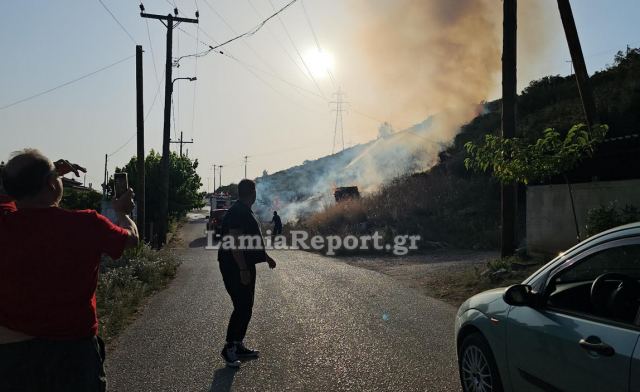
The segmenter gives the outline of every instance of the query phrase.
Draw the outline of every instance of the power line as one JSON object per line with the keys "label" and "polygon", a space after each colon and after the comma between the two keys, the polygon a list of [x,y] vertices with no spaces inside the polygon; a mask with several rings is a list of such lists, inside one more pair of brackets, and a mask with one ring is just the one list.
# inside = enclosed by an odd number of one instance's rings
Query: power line
{"label": "power line", "polygon": [[[287,57],[302,74],[306,78],[310,80],[309,76],[303,69],[298,62],[296,62],[284,45],[281,41],[273,31],[269,29],[270,33],[283,51]],[[262,19],[262,16],[251,0],[247,0],[247,1],[258,17]]]}
{"label": "power line", "polygon": [[[149,108],[144,118],[145,123],[146,121],[150,115],[154,107],[161,88],[163,84],[161,80],[157,86],[152,103]],[[132,136],[123,144],[119,147],[113,152],[107,155],[110,157],[118,153],[132,141],[133,141],[137,134],[135,131]],[[164,78],[164,73],[163,75],[163,80]]]}
{"label": "power line", "polygon": [[[227,57],[237,62],[251,73],[260,81],[279,94],[282,95],[282,93],[276,89],[269,83],[267,82],[258,75],[251,71],[251,69],[261,72],[281,81],[282,82],[290,86],[326,101],[326,98],[305,88],[288,81],[275,73],[264,70],[244,62],[232,55],[227,51],[212,50],[208,49],[205,54],[213,52]],[[205,31],[205,30],[201,29],[202,32],[215,42],[219,42]],[[196,37],[181,28],[177,28],[187,35],[193,38]],[[211,48],[212,48],[212,44],[199,40],[199,42]],[[204,55],[200,56],[193,56],[197,58]],[[184,56],[179,59],[186,57],[189,56]],[[306,108],[308,110],[312,109]]]}
{"label": "power line", "polygon": [[158,75],[154,52],[151,38],[150,33],[149,24],[147,19],[145,19],[146,26],[149,43],[149,45],[151,53],[152,61],[154,69],[154,73],[156,81],[156,83],[159,83]]}
{"label": "power line", "polygon": [[146,121],[150,114],[157,100],[161,87],[164,83],[163,83],[162,79],[164,79],[165,74],[163,71],[163,75],[162,78],[159,82],[157,86],[156,91],[153,98],[152,103],[144,119]]}
{"label": "power line", "polygon": [[[233,34],[237,35],[237,32],[219,12],[212,7],[208,0],[204,0],[206,4],[211,10],[223,23],[231,32]],[[254,47],[250,45],[247,41],[243,41],[243,43],[260,61],[270,69],[275,72],[275,69],[258,53]]]}
{"label": "power line", "polygon": [[113,19],[128,36],[131,40],[133,43],[137,45],[137,42],[129,32],[116,17],[104,3],[102,0],[98,0],[98,1],[106,11],[110,14]]}
{"label": "power line", "polygon": [[115,66],[128,60],[136,56],[132,55],[127,57],[89,73],[76,78],[46,90],[10,103],[0,107],[0,111],[8,108],[30,100],[36,98],[54,91],[72,84]]}
{"label": "power line", "polygon": [[[310,18],[303,0],[299,0],[302,7],[308,26],[309,26],[315,41],[318,50],[320,54],[324,53],[319,43],[319,41],[317,35]],[[333,74],[329,68],[325,66],[327,74],[328,74],[333,84],[334,88],[336,87],[336,81],[333,75]]]}
{"label": "power line", "polygon": [[[327,99],[309,68],[307,64],[296,45],[291,36],[282,19],[283,18],[277,17],[290,42],[296,52],[302,63],[309,76],[320,94],[325,100]],[[272,0],[268,0],[273,9],[275,9]]]}
{"label": "power line", "polygon": [[276,74],[271,73],[268,71],[261,69],[257,67],[243,62],[236,57],[231,55],[227,52],[218,51],[217,53],[232,59],[247,68],[250,68],[268,75],[288,85],[313,96],[321,99],[327,101],[324,97],[314,92],[303,87],[297,85],[281,77]]}
{"label": "power line", "polygon": [[201,57],[205,56],[218,49],[224,46],[241,38],[248,37],[253,35],[260,31],[263,26],[270,20],[288,8],[292,5],[299,0],[292,0],[276,12],[261,22],[256,26],[252,29],[242,34],[236,36],[228,40],[214,46],[209,45],[209,49],[203,52],[182,56],[177,59],[175,63],[177,64],[180,60],[184,58],[195,57]]}
{"label": "power line", "polygon": [[107,154],[109,158],[118,153],[119,152],[131,142],[137,135],[135,132],[127,141],[113,152],[111,154]]}
{"label": "power line", "polygon": [[[265,85],[270,89],[279,95],[289,100],[295,104],[307,110],[318,113],[320,112],[309,108],[297,101],[286,95],[276,88],[270,83],[265,80],[252,70],[252,68],[256,68],[243,62],[227,53],[219,52],[221,54],[237,62],[244,67],[246,71],[250,73],[257,79]],[[274,75],[271,75],[281,80],[286,83],[287,82]],[[267,72],[265,71],[261,70],[261,72]],[[314,94],[313,91],[309,93]]]}

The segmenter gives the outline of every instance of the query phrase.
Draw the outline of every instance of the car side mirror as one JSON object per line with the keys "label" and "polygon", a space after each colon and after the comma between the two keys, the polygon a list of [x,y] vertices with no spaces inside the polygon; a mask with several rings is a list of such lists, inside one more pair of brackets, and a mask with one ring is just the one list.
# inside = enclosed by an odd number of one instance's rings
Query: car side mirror
{"label": "car side mirror", "polygon": [[503,295],[503,299],[508,305],[515,306],[535,306],[537,297],[533,291],[531,286],[522,284],[517,284],[511,286],[507,288]]}
{"label": "car side mirror", "polygon": [[204,218],[208,220],[210,217],[209,215],[208,215]]}

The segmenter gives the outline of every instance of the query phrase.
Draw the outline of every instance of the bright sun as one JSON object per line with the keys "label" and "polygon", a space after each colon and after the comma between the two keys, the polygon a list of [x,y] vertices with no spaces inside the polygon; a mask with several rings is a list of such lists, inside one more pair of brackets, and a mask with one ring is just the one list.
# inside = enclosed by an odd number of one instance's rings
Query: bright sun
{"label": "bright sun", "polygon": [[329,72],[332,72],[334,67],[334,59],[332,55],[328,53],[314,48],[306,51],[304,56],[304,60],[311,73],[313,77],[320,78],[327,77]]}

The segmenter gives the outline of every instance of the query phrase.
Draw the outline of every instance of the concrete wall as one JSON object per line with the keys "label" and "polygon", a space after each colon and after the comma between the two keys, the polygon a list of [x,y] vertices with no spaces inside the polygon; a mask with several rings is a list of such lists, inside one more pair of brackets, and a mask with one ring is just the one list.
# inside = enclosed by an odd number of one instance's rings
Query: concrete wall
{"label": "concrete wall", "polygon": [[[529,252],[552,254],[565,250],[577,243],[575,228],[567,185],[551,185],[529,186],[527,190],[527,205],[526,222],[527,244]],[[617,201],[620,207],[630,204],[640,208],[640,180],[629,180],[625,181],[597,182],[588,183],[572,184],[575,205],[581,239],[585,239],[587,213],[589,209]]]}

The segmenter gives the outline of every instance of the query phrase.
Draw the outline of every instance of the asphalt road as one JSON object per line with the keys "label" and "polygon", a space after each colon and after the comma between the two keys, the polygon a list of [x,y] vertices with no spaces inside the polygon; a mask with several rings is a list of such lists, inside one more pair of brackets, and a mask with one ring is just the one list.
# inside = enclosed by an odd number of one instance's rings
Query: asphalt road
{"label": "asphalt road", "polygon": [[154,296],[135,321],[121,336],[107,356],[108,391],[203,391],[459,391],[453,339],[454,308],[448,304],[429,298],[389,277],[376,272],[351,266],[320,255],[295,251],[275,251],[271,254],[278,262],[278,268],[270,271],[265,264],[259,264],[254,311],[246,342],[248,346],[259,349],[262,355],[259,359],[244,363],[240,370],[227,369],[219,356],[232,304],[223,286],[214,251],[205,249],[203,216],[194,215],[181,231],[184,247],[174,250],[183,261],[176,278],[167,289]]}

